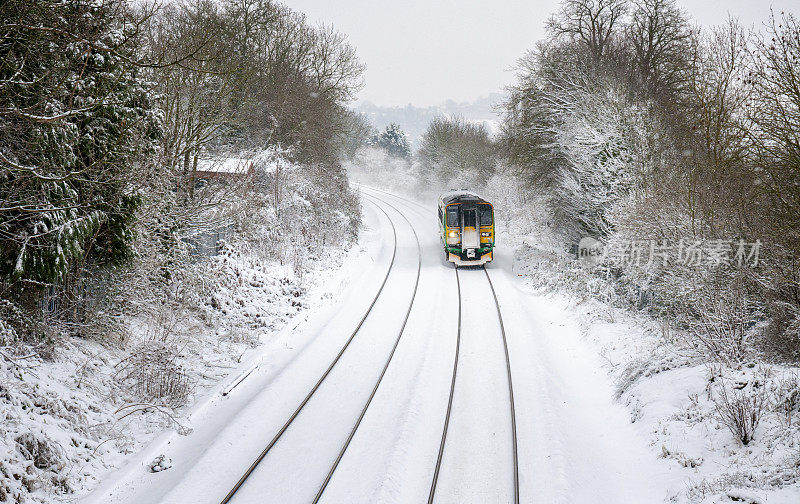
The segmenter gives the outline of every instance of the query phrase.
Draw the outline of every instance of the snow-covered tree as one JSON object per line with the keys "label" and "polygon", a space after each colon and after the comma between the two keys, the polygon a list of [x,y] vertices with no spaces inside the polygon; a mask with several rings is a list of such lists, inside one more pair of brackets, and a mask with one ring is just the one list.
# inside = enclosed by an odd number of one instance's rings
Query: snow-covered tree
{"label": "snow-covered tree", "polygon": [[383,149],[388,153],[393,156],[406,159],[410,158],[411,154],[410,144],[407,137],[398,124],[392,123],[387,126],[383,132],[374,134],[370,139],[370,143],[375,146]]}
{"label": "snow-covered tree", "polygon": [[47,283],[60,281],[80,263],[118,263],[128,257],[135,209],[139,202],[139,179],[134,175],[142,155],[152,149],[161,129],[148,83],[142,78],[135,46],[138,27],[123,1],[93,1],[11,0],[0,4],[0,16],[5,21],[0,42],[0,263],[0,274],[5,278]]}
{"label": "snow-covered tree", "polygon": [[494,171],[499,152],[484,125],[472,123],[460,117],[449,117],[439,116],[432,121],[423,135],[418,153],[419,162],[423,171],[441,182],[455,179],[471,185],[483,185]]}

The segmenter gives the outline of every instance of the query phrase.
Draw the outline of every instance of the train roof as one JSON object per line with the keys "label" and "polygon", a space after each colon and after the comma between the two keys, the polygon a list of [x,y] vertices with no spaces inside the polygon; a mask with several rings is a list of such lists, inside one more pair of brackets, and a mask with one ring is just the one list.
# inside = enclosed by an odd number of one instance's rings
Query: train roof
{"label": "train roof", "polygon": [[461,190],[456,191],[450,191],[441,195],[439,199],[441,205],[444,206],[455,203],[481,203],[490,204],[490,203],[471,191]]}

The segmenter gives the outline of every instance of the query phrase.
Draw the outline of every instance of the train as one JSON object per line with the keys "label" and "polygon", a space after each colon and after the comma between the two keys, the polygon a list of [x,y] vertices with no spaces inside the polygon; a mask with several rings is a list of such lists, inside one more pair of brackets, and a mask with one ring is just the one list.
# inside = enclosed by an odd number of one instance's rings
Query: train
{"label": "train", "polygon": [[454,190],[442,194],[438,200],[438,216],[445,259],[457,266],[480,266],[492,261],[495,242],[495,228],[494,209],[492,204],[471,191],[463,190]]}

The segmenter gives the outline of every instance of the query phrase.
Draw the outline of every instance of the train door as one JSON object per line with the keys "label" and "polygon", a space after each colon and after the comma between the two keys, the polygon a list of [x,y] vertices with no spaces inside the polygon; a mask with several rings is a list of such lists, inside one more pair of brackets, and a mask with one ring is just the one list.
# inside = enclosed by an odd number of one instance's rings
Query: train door
{"label": "train door", "polygon": [[477,222],[477,212],[476,208],[465,208],[462,213],[463,217],[462,236],[462,249],[466,249],[468,258],[475,258],[475,249],[480,246],[480,240]]}

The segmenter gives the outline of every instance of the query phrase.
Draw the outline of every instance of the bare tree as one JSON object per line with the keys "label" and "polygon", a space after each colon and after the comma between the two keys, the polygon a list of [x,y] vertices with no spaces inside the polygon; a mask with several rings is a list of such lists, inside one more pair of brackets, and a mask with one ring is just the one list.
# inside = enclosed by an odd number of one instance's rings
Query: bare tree
{"label": "bare tree", "polygon": [[679,91],[683,89],[686,78],[686,71],[692,51],[693,35],[688,23],[686,14],[678,8],[674,0],[638,0],[634,4],[629,23],[625,26],[625,40],[630,46],[634,61],[634,68],[639,77],[655,96],[661,96],[665,99],[674,98]]}
{"label": "bare tree", "polygon": [[229,124],[235,120],[230,103],[237,77],[229,59],[231,45],[219,7],[214,2],[202,0],[194,3],[176,3],[165,6],[157,15],[151,19],[148,46],[153,56],[162,55],[172,59],[181,59],[181,63],[154,70],[152,74],[160,92],[165,132],[162,141],[162,150],[165,164],[172,175],[176,176],[176,185],[183,195],[191,196],[194,188],[194,175],[201,152],[225,133]]}
{"label": "bare tree", "polygon": [[800,252],[800,201],[800,25],[794,15],[786,13],[778,17],[772,15],[766,33],[759,37],[748,80],[753,89],[753,94],[747,110],[752,125],[750,137],[754,144],[758,154],[757,180],[766,187],[772,206],[776,235],[796,253]]}
{"label": "bare tree", "polygon": [[558,37],[564,36],[574,41],[578,41],[587,48],[594,63],[599,63],[607,52],[628,9],[627,0],[564,0],[559,11],[547,21],[547,26],[550,32]]}
{"label": "bare tree", "polygon": [[747,35],[737,21],[731,19],[725,24],[716,28],[703,40],[693,61],[689,80],[687,84],[688,98],[683,118],[693,129],[693,142],[687,162],[688,188],[692,203],[693,219],[700,219],[713,235],[741,231],[754,204],[754,192],[748,165],[750,154],[743,115],[750,92],[744,84],[746,57],[748,53]]}

